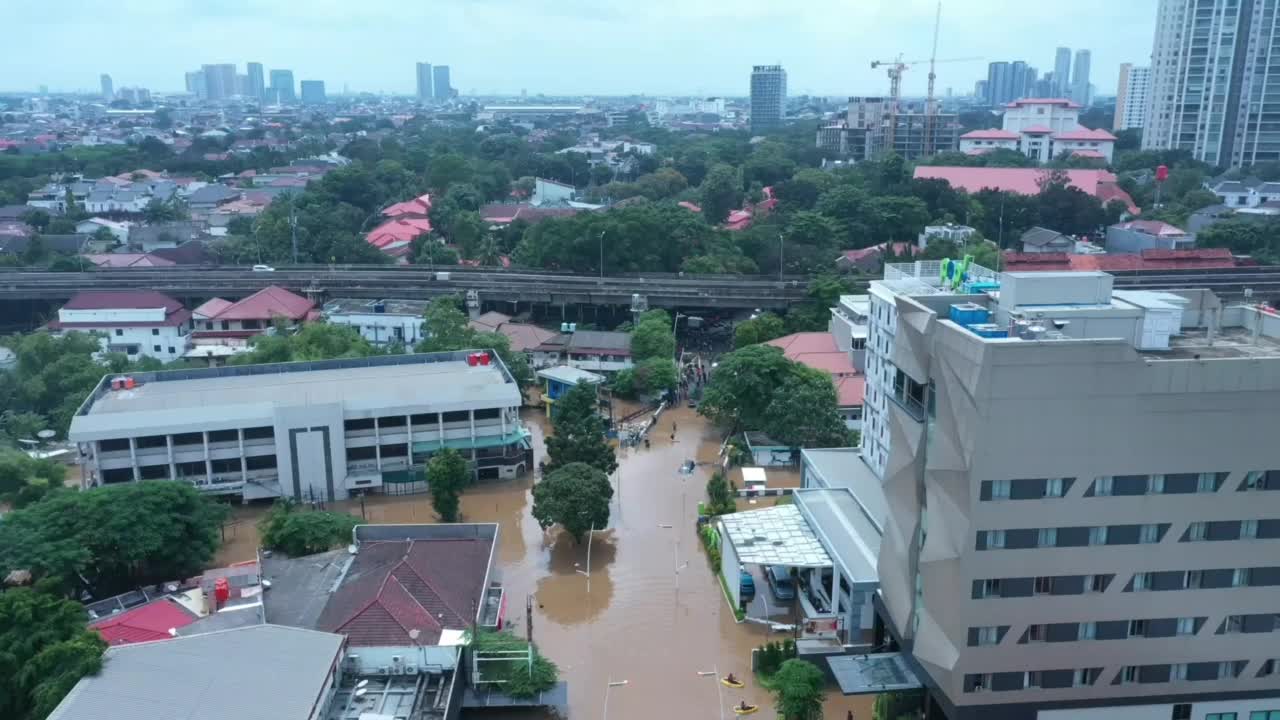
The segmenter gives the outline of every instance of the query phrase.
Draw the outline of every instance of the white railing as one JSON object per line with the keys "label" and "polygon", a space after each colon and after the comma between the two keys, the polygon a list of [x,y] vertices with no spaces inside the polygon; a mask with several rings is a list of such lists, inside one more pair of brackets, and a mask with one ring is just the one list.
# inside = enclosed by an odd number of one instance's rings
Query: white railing
{"label": "white railing", "polygon": [[[884,269],[884,280],[896,290],[910,294],[937,294],[954,292],[951,288],[943,287],[942,274],[942,260],[923,260],[909,263],[887,263]],[[980,282],[999,283],[999,273],[976,263],[971,263],[967,271],[968,282]]]}

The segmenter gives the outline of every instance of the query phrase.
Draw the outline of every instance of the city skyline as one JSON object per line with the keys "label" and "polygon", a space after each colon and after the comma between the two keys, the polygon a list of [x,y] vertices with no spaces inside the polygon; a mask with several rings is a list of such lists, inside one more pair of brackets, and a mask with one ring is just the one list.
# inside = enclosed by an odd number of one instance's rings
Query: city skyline
{"label": "city skyline", "polygon": [[[141,0],[123,0],[110,17],[81,22],[72,11],[54,20],[32,8],[18,7],[11,26],[25,30],[0,49],[0,90],[34,91],[42,83],[56,92],[95,90],[99,73],[111,73],[118,83],[164,91],[182,89],[181,75],[168,68],[232,62],[241,67],[250,60],[362,91],[411,95],[416,91],[413,63],[405,48],[429,46],[435,56],[462,70],[451,82],[462,94],[518,94],[522,88],[545,94],[747,95],[746,75],[752,65],[780,63],[789,68],[792,95],[814,94],[831,96],[884,93],[889,80],[869,62],[904,55],[909,60],[928,58],[935,3],[921,0],[876,7],[841,7],[803,16],[763,0],[749,0],[731,7],[711,2],[659,0],[661,7],[641,18],[630,17],[619,2],[602,3],[493,0],[468,3],[442,2],[429,9],[408,9],[377,0],[350,9],[325,1],[306,13],[288,7],[216,8],[194,3],[157,7]],[[1075,8],[1085,15],[1112,18],[1102,26],[1065,27],[1055,12],[1031,12],[1009,0],[984,0],[982,13],[952,0],[944,5],[939,57],[984,57],[984,61],[940,65],[938,87],[966,88],[985,75],[985,61],[1018,57],[1041,69],[1053,65],[1046,46],[1091,47],[1098,94],[1113,95],[1116,70],[1122,62],[1146,63],[1154,30],[1155,0],[1123,5],[1084,0]],[[129,41],[167,59],[161,63],[109,53],[110,62],[97,67],[71,59],[41,65],[37,76],[26,60],[58,45],[59,39],[90,54],[96,48]],[[684,55],[658,52],[659,48],[682,44],[699,48],[712,62],[699,62],[692,73]],[[904,75],[904,94],[923,95],[927,71],[915,67]],[[1018,18],[995,48],[988,38],[990,17]],[[563,63],[576,69],[571,73],[546,73],[539,68]],[[334,47],[362,47],[358,63]],[[617,23],[627,23],[625,37],[607,31]],[[457,32],[458,27],[485,28],[485,33]],[[699,29],[715,25],[720,31],[708,37]],[[585,65],[575,60],[585,53],[594,59]]]}

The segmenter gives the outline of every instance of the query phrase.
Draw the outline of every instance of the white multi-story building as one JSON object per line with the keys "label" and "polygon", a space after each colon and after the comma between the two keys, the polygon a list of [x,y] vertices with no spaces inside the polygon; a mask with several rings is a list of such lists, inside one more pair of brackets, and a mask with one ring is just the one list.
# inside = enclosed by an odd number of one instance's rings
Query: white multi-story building
{"label": "white multi-story building", "polygon": [[1121,64],[1117,93],[1117,102],[1114,119],[1113,129],[1117,131],[1145,127],[1147,109],[1151,99],[1151,68],[1135,66],[1129,63]]}
{"label": "white multi-story building", "polygon": [[331,324],[352,326],[369,342],[380,347],[395,344],[411,347],[424,338],[423,326],[424,314],[430,303],[426,301],[410,300],[371,300],[345,298],[328,301],[324,306],[322,313],[325,320]]}
{"label": "white multi-story building", "polygon": [[179,301],[154,291],[85,291],[78,293],[59,310],[57,319],[48,324],[49,330],[60,333],[76,331],[99,333],[102,337],[101,344],[102,352],[121,353],[132,359],[148,357],[167,362],[179,359],[191,346],[191,314]]}
{"label": "white multi-story building", "polygon": [[1003,119],[1003,128],[972,131],[960,136],[960,150],[969,154],[979,154],[999,149],[1015,150],[1042,163],[1046,163],[1064,153],[1104,160],[1110,164],[1113,157],[1116,137],[1106,130],[1085,128],[1078,123],[1080,105],[1070,100],[1062,99],[1022,99],[1008,104]]}
{"label": "white multi-story building", "polygon": [[1280,0],[1160,0],[1152,58],[1151,101],[1143,138],[1143,148],[1188,150],[1194,158],[1212,165],[1236,167],[1280,160],[1280,124],[1276,120],[1275,104],[1280,103]]}
{"label": "white multi-story building", "polygon": [[406,493],[425,490],[421,472],[433,453],[448,447],[460,452],[478,478],[513,478],[530,467],[532,453],[518,412],[522,402],[519,387],[499,358],[487,351],[403,355],[129,374],[122,388],[115,377],[105,377],[77,410],[68,437],[81,446],[86,487],[164,478],[185,481],[208,493],[240,496],[246,500],[284,496],[301,501],[336,501],[364,492]]}

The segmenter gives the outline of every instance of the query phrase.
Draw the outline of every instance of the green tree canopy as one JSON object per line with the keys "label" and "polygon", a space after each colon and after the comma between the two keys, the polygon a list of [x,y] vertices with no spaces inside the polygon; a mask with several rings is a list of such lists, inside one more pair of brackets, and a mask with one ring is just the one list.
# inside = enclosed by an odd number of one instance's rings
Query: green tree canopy
{"label": "green tree canopy", "polygon": [[360,520],[346,513],[303,509],[290,499],[281,498],[276,500],[271,509],[258,523],[262,546],[281,551],[294,558],[324,552],[336,546],[349,544],[353,541],[352,530]]}
{"label": "green tree canopy", "polygon": [[0,592],[0,717],[16,720],[41,720],[49,715],[81,678],[99,672],[106,644],[97,633],[86,628],[85,610],[79,603],[60,597],[44,590],[21,587]]}
{"label": "green tree canopy", "polygon": [[493,350],[505,364],[519,387],[524,388],[533,382],[533,374],[528,362],[528,356],[524,353],[511,350],[509,338],[500,333],[478,331],[470,326],[467,316],[460,308],[457,299],[452,297],[443,297],[434,299],[424,313],[423,339],[413,348],[418,353],[466,350]]}
{"label": "green tree canopy", "polygon": [[835,389],[829,374],[807,367],[792,367],[792,373],[773,391],[765,413],[765,423],[760,429],[774,439],[788,446],[815,448],[846,447],[852,444],[850,432],[839,414]]}
{"label": "green tree canopy", "polygon": [[632,357],[637,361],[641,361],[654,358],[661,358],[670,359],[674,357],[676,348],[676,341],[674,336],[670,319],[663,311],[660,317],[652,315],[642,316],[639,323],[632,331],[631,348]]}
{"label": "green tree canopy", "polygon": [[36,578],[52,578],[68,589],[84,586],[96,596],[108,596],[140,586],[197,575],[212,557],[219,544],[219,529],[227,509],[185,483],[165,479],[102,487],[80,492],[57,491],[36,503],[8,514],[0,525],[0,575],[19,569],[30,570]]}
{"label": "green tree canopy", "polygon": [[824,695],[825,676],[817,666],[804,660],[791,659],[784,662],[771,679],[772,690],[775,700],[775,710],[781,720],[821,720]]}
{"label": "green tree canopy", "polygon": [[444,522],[457,522],[460,504],[460,496],[463,488],[470,483],[471,475],[463,458],[457,451],[451,448],[445,448],[433,454],[426,470],[426,476],[434,508]]}
{"label": "green tree canopy", "polygon": [[532,514],[544,530],[557,523],[578,542],[593,527],[601,529],[608,525],[613,488],[606,474],[596,467],[580,462],[573,462],[554,469],[534,486]]}
{"label": "green tree canopy", "polygon": [[710,169],[700,188],[700,203],[706,222],[716,225],[724,222],[730,211],[740,207],[743,199],[741,178],[739,172],[729,165],[717,164]]}
{"label": "green tree canopy", "polygon": [[605,421],[598,412],[597,390],[594,385],[584,383],[575,386],[555,401],[552,414],[552,434],[546,438],[547,472],[575,463],[584,463],[592,466],[607,474],[612,474],[617,467],[615,450],[608,442],[605,436]]}
{"label": "green tree canopy", "polygon": [[735,328],[734,337],[734,343],[735,349],[740,349],[749,345],[753,345],[775,339],[786,334],[785,324],[781,318],[770,312],[764,312],[755,317],[738,324]]}
{"label": "green tree canopy", "polygon": [[735,351],[723,357],[712,374],[699,405],[699,412],[716,422],[734,429],[761,429],[764,425],[766,411],[772,399],[772,391],[780,386],[793,371],[792,364],[783,354],[781,349],[766,345],[751,345]]}
{"label": "green tree canopy", "polygon": [[0,450],[0,502],[6,502],[18,506],[26,505],[39,499],[52,490],[62,486],[65,476],[65,466],[56,461],[33,459],[23,452],[16,450]]}
{"label": "green tree canopy", "polygon": [[251,351],[234,356],[230,364],[250,364],[366,357],[381,353],[352,326],[317,322],[304,324],[301,329],[294,333],[280,332],[273,335],[260,335],[253,338]]}

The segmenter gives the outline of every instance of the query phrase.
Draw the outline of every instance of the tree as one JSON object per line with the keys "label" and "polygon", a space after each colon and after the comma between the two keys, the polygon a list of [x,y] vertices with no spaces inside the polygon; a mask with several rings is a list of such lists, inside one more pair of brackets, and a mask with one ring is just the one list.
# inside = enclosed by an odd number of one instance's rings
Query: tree
{"label": "tree", "polygon": [[717,164],[710,169],[700,188],[700,203],[704,217],[708,223],[717,224],[723,223],[733,209],[740,207],[742,200],[742,184],[738,171],[726,164]]}
{"label": "tree", "polygon": [[786,332],[783,320],[772,312],[765,312],[737,325],[734,334],[734,349],[740,349],[749,345],[753,345],[764,342],[783,336]]}
{"label": "tree", "polygon": [[353,516],[345,513],[313,510],[309,511],[300,509],[297,503],[289,499],[282,498],[276,500],[270,511],[258,523],[262,546],[281,551],[294,558],[327,551],[337,545],[346,545],[352,541],[352,530],[359,520]]}
{"label": "tree", "polygon": [[632,331],[631,346],[631,352],[634,359],[640,361],[652,358],[664,358],[669,359],[675,357],[676,343],[670,320],[662,312],[663,318],[650,316],[646,319],[643,315],[640,322]]}
{"label": "tree", "polygon": [[788,659],[781,666],[771,681],[777,715],[783,720],[819,720],[822,716],[822,705],[824,697],[825,676],[816,665],[800,659]]}
{"label": "tree", "polygon": [[113,246],[118,243],[115,234],[109,228],[103,227],[99,227],[91,236],[94,242],[107,246]]}
{"label": "tree", "polygon": [[557,523],[578,542],[593,527],[599,529],[607,526],[610,515],[610,502],[613,495],[613,488],[606,474],[596,467],[580,462],[573,462],[559,467],[545,476],[542,481],[534,485],[532,514],[544,531]]}
{"label": "tree", "polygon": [[433,507],[444,522],[450,523],[457,522],[460,503],[460,496],[463,488],[470,483],[471,475],[462,456],[453,448],[444,448],[433,454],[426,470],[427,482],[432,498]]}
{"label": "tree", "polygon": [[771,390],[780,386],[791,372],[791,363],[779,348],[766,345],[751,345],[724,356],[708,382],[698,411],[716,422],[734,429],[755,429],[763,427],[767,408],[772,399]]}
{"label": "tree", "polygon": [[38,232],[44,232],[49,225],[52,219],[49,213],[45,210],[36,208],[22,212],[19,219],[32,227]]}
{"label": "tree", "polygon": [[[16,339],[10,346],[16,356],[16,366],[12,371],[0,374],[0,406],[18,412],[36,413],[48,420],[48,427],[61,434],[65,433],[75,412],[86,396],[109,370],[93,357],[100,350],[97,336],[79,332],[71,332],[59,337],[44,333],[33,333]],[[114,369],[123,370],[127,362]]]}
{"label": "tree", "polygon": [[546,438],[547,472],[575,463],[584,463],[592,466],[607,474],[612,474],[617,467],[615,450],[607,441],[605,435],[605,421],[598,413],[597,388],[588,382],[576,386],[556,400],[552,414],[552,434]]}
{"label": "tree", "polygon": [[379,350],[363,337],[355,327],[346,325],[325,323],[308,323],[295,333],[278,332],[272,335],[260,335],[253,338],[251,351],[234,356],[230,364],[253,364],[366,357],[379,354]]}
{"label": "tree", "polygon": [[[18,450],[0,450],[0,500],[19,507],[33,502],[54,489],[61,487],[65,477],[65,467],[56,461],[35,459]],[[21,418],[6,413],[6,433],[12,437],[29,438],[35,433],[28,434],[25,430],[17,431],[10,429],[10,422],[15,422],[14,418]],[[43,428],[43,419],[34,416],[39,421],[33,424],[37,431]]]}
{"label": "tree", "polygon": [[1203,247],[1224,247],[1230,249],[1233,254],[1250,255],[1264,263],[1280,261],[1280,221],[1273,219],[1262,221],[1254,218],[1234,217],[1213,224],[1198,233],[1197,244]]}
{"label": "tree", "polygon": [[712,475],[705,486],[708,497],[708,512],[712,515],[718,515],[736,512],[736,502],[732,487],[723,473],[716,470]]}
{"label": "tree", "polygon": [[493,350],[503,361],[518,386],[522,388],[532,383],[533,377],[526,354],[511,350],[509,338],[499,333],[479,332],[469,326],[467,316],[461,311],[456,298],[442,297],[433,300],[424,314],[423,339],[413,348],[418,353],[487,349]]}
{"label": "tree", "polygon": [[19,569],[29,570],[38,578],[51,578],[68,589],[84,586],[95,596],[107,596],[144,585],[197,575],[212,557],[219,543],[219,528],[226,514],[225,507],[204,496],[188,483],[164,480],[101,487],[79,492],[58,491],[27,507],[10,513],[0,525],[0,575]]}
{"label": "tree", "polygon": [[674,360],[670,357],[651,357],[637,363],[634,368],[633,383],[634,389],[654,394],[670,391],[676,388],[679,382],[679,374]]}
{"label": "tree", "polygon": [[19,587],[0,593],[0,716],[17,720],[41,720],[49,714],[82,677],[97,673],[101,667],[106,644],[96,632],[85,627],[85,609],[77,602],[59,597],[42,586],[38,589]]}
{"label": "tree", "polygon": [[814,448],[846,447],[851,444],[849,431],[839,414],[836,393],[830,375],[824,372],[803,366],[793,368],[790,376],[779,386],[771,392],[771,399],[765,411],[765,423],[760,429],[771,437],[787,446]]}

